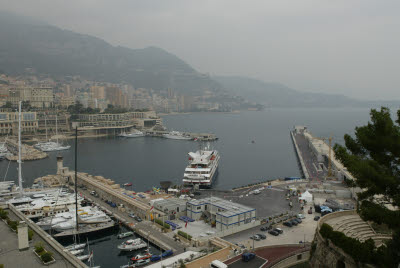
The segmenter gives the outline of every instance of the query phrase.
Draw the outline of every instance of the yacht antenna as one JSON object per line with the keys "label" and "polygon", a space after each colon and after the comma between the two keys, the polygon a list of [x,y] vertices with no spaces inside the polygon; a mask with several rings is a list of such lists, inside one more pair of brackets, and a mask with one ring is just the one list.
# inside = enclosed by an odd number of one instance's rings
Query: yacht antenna
{"label": "yacht antenna", "polygon": [[77,184],[78,186],[77,178],[78,180],[77,171],[77,150],[78,138],[77,140],[78,134],[78,127],[76,127],[75,138],[75,208],[76,214],[76,231],[77,233],[79,229],[78,218],[78,209],[77,192]]}
{"label": "yacht antenna", "polygon": [[22,101],[19,102],[19,107],[18,122],[19,120],[18,129],[18,174],[19,190],[21,197],[23,194],[22,176],[21,165],[21,126],[21,109]]}

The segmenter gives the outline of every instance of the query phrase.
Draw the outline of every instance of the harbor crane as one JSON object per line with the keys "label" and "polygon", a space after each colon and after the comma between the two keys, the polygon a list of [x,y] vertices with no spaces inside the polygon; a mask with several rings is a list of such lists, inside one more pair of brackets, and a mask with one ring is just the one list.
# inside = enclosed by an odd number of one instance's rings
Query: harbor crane
{"label": "harbor crane", "polygon": [[328,175],[327,177],[329,178],[333,176],[332,169],[332,139],[333,141],[332,133],[328,138],[326,137],[315,137],[315,139],[324,141],[328,140],[329,153],[328,154]]}

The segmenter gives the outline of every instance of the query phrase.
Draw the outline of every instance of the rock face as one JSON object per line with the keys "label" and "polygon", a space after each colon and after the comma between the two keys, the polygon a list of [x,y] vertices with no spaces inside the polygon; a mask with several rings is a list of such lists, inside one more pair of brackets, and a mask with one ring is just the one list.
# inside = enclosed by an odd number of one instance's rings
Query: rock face
{"label": "rock face", "polygon": [[346,254],[339,248],[334,245],[330,242],[321,237],[319,233],[316,233],[313,243],[314,243],[315,251],[312,250],[312,256],[310,260],[311,267],[325,267],[334,268],[338,267],[339,268],[343,267],[350,268],[356,268],[358,267],[351,257]]}

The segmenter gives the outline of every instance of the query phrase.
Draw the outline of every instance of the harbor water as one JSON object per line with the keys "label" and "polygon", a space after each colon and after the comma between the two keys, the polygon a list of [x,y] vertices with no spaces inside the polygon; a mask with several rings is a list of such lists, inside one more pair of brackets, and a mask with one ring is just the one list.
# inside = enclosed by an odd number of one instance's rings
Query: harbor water
{"label": "harbor water", "polygon": [[[271,109],[260,112],[222,113],[202,113],[165,116],[162,121],[169,129],[196,132],[206,132],[215,133],[219,139],[210,143],[210,147],[219,151],[221,155],[218,177],[214,184],[215,189],[228,189],[246,184],[288,176],[299,176],[299,170],[289,133],[294,125],[306,125],[316,137],[328,137],[332,134],[335,142],[343,144],[343,134],[348,133],[353,133],[354,127],[367,123],[369,118],[369,109]],[[198,149],[201,143],[192,141],[174,140],[152,137],[124,138],[110,137],[108,138],[92,138],[78,139],[78,171],[96,175],[100,175],[114,180],[118,183],[132,182],[135,191],[145,191],[154,186],[159,187],[159,181],[170,180],[176,183],[180,183],[188,160],[187,153]],[[56,174],[56,156],[60,154],[64,156],[64,165],[74,169],[74,151],[72,146],[71,150],[59,152],[50,152],[48,158],[31,162],[24,162],[22,172],[25,186],[30,186],[35,178],[49,174]],[[8,165],[8,161],[1,161],[0,166],[0,175],[3,179],[7,171],[6,180],[16,180],[17,176],[15,161]],[[70,139],[69,144],[74,146],[74,141]]]}

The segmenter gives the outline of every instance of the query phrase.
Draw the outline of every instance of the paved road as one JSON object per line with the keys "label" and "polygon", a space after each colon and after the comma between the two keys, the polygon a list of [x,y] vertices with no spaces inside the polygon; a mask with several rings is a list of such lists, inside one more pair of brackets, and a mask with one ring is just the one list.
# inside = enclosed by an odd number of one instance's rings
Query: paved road
{"label": "paved road", "polygon": [[176,254],[180,254],[180,253],[184,252],[184,246],[173,239],[165,235],[153,227],[153,223],[149,221],[144,221],[139,223],[130,218],[126,212],[120,212],[117,208],[113,208],[106,204],[104,201],[97,197],[90,195],[89,191],[84,190],[80,189],[78,191],[84,196],[88,198],[98,204],[101,205],[108,210],[121,218],[125,221],[130,223],[134,223],[137,228],[147,233],[149,233],[156,238],[173,249]]}

